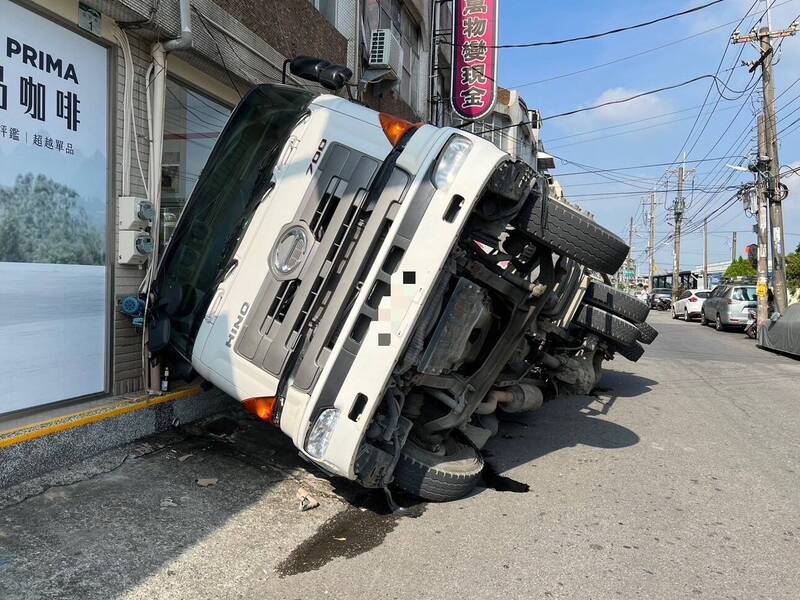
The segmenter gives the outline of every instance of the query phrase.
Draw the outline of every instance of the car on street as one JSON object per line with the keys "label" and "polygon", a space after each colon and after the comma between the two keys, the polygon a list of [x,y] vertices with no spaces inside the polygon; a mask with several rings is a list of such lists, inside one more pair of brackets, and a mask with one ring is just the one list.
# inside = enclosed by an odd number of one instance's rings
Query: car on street
{"label": "car on street", "polygon": [[700,320],[702,325],[714,324],[716,331],[722,331],[728,327],[745,327],[749,319],[749,309],[757,307],[756,285],[733,283],[723,283],[714,288],[706,299],[701,309]]}
{"label": "car on street", "polygon": [[649,301],[651,309],[665,310],[664,307],[669,308],[667,301],[671,303],[672,297],[672,289],[668,288],[655,288],[649,296]]}
{"label": "car on street", "polygon": [[673,320],[682,317],[687,322],[701,315],[703,305],[710,294],[710,290],[697,289],[693,290],[685,290],[673,304],[672,311]]}

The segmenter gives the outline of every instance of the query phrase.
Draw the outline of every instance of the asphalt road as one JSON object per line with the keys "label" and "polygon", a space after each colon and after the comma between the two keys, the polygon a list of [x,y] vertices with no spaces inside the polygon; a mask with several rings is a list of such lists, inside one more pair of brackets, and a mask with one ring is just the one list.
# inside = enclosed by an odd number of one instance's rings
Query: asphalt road
{"label": "asphalt road", "polygon": [[[489,482],[499,488],[531,487],[527,493],[483,488],[461,502],[414,505],[402,516],[388,513],[380,497],[361,494],[351,486],[315,477],[275,432],[237,415],[118,450],[0,495],[0,561],[0,598],[21,598],[389,598],[649,598],[797,598],[800,590],[800,410],[800,362],[759,350],[739,332],[719,333],[658,314],[650,318],[662,334],[638,364],[614,360],[597,396],[561,399],[506,427],[490,447],[492,468],[507,478]],[[296,493],[302,486],[322,504],[315,509],[300,513]],[[213,487],[198,487],[197,478],[218,478]]]}

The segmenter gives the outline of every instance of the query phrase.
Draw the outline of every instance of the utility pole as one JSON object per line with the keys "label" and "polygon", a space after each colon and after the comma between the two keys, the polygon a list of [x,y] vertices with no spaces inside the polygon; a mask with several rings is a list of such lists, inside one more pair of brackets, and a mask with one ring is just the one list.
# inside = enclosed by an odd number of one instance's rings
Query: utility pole
{"label": "utility pole", "polygon": [[683,194],[686,171],[683,164],[677,170],[678,181],[677,190],[677,195],[673,206],[674,214],[674,255],[673,266],[672,289],[673,301],[677,300],[680,283],[680,264],[681,242],[681,232],[683,216],[685,211],[685,200]]}
{"label": "utility pole", "polygon": [[769,160],[767,156],[767,140],[764,117],[759,115],[758,122],[758,157],[755,167],[755,171],[757,176],[756,185],[758,212],[758,245],[758,273],[757,286],[758,308],[758,331],[757,338],[760,345],[762,338],[762,334],[769,318],[768,291],[768,225],[767,221],[768,207],[767,181],[769,177],[767,173]]}
{"label": "utility pole", "polygon": [[[622,277],[628,287],[632,287],[635,280],[636,275],[634,267],[633,252],[634,219],[631,215],[629,227],[629,242],[628,240],[629,252],[627,258],[623,264],[622,269]],[[633,272],[633,279],[629,280],[627,276],[628,272]]]}
{"label": "utility pole", "polygon": [[764,126],[768,164],[764,165],[770,173],[766,184],[771,225],[770,232],[774,280],[774,293],[777,310],[783,312],[788,304],[785,267],[783,214],[780,195],[780,173],[779,144],[775,113],[774,51],[772,40],[793,36],[798,32],[798,23],[792,23],[789,28],[779,31],[771,31],[771,27],[763,27],[743,37],[736,31],[732,38],[732,43],[760,43],[761,57],[751,66],[751,72],[760,66],[762,70],[762,81],[764,105]]}
{"label": "utility pole", "polygon": [[704,251],[703,274],[703,289],[708,289],[708,218],[704,218]]}
{"label": "utility pole", "polygon": [[737,250],[736,252],[737,244],[737,232],[733,231],[732,234],[731,258],[732,263],[736,261],[738,257],[737,256]]}
{"label": "utility pole", "polygon": [[649,228],[649,243],[648,247],[649,261],[649,274],[648,291],[652,292],[653,288],[653,281],[655,266],[655,221],[656,199],[655,192],[651,192],[650,197]]}
{"label": "utility pole", "polygon": [[630,219],[629,236],[629,258],[631,258],[633,251],[633,237],[634,227],[633,222],[634,220],[633,215]]}

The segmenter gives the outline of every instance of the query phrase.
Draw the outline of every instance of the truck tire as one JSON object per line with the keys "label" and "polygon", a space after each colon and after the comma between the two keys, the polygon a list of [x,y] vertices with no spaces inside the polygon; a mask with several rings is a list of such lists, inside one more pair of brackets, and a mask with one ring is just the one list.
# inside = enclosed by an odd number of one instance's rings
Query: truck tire
{"label": "truck tire", "polygon": [[582,214],[559,202],[547,201],[544,212],[536,194],[531,194],[515,220],[515,226],[535,241],[555,252],[573,259],[592,270],[607,274],[616,273],[626,258],[629,250],[627,244],[613,233]]}
{"label": "truck tire", "polygon": [[394,483],[404,490],[426,500],[444,502],[462,498],[474,489],[478,482],[484,465],[482,458],[473,447],[451,440],[446,443],[446,454],[440,455],[429,451],[408,440],[402,450],[399,461],[394,472]]}
{"label": "truck tire", "polygon": [[642,357],[644,353],[644,349],[641,344],[637,342],[632,345],[627,347],[619,347],[615,348],[616,352],[626,358],[632,362],[636,362]]}
{"label": "truck tire", "polygon": [[640,333],[638,328],[633,324],[618,316],[597,307],[582,304],[574,318],[573,323],[591,331],[621,346],[631,346],[638,341]]}
{"label": "truck tire", "polygon": [[645,344],[650,344],[656,339],[658,335],[658,331],[647,323],[641,322],[643,323],[637,323],[636,326],[639,331],[639,341]]}
{"label": "truck tire", "polygon": [[635,323],[645,323],[649,313],[649,306],[631,295],[598,281],[590,281],[586,292],[583,301],[589,304],[600,307]]}

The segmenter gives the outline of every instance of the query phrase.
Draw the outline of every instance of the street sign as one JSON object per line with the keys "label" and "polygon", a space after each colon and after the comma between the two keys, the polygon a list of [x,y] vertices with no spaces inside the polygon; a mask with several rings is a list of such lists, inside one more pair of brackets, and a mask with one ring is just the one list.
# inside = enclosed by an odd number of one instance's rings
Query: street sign
{"label": "street sign", "polygon": [[479,119],[491,112],[497,97],[497,84],[498,7],[499,0],[453,0],[451,103],[456,114],[467,120]]}

